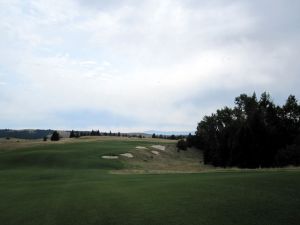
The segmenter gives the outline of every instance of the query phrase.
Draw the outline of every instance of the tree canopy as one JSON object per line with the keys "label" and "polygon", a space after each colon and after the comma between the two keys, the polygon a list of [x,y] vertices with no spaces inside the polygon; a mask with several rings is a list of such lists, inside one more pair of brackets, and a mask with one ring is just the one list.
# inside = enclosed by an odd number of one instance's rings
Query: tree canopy
{"label": "tree canopy", "polygon": [[300,165],[300,107],[295,96],[290,95],[285,104],[281,107],[274,104],[269,93],[263,93],[258,101],[255,93],[251,96],[243,94],[235,98],[235,107],[231,108],[227,107],[218,110],[210,116],[205,116],[202,121],[198,123],[197,130],[194,137],[189,136],[188,143],[196,146],[204,151],[204,161],[215,166],[234,166],[250,168],[279,166],[290,165]]}

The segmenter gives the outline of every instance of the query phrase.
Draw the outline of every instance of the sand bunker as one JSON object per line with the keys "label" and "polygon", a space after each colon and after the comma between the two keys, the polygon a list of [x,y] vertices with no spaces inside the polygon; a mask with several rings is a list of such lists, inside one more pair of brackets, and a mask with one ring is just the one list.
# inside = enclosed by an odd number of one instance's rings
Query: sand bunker
{"label": "sand bunker", "polygon": [[124,153],[122,154],[119,155],[122,156],[129,158],[133,158],[134,156],[130,153]]}
{"label": "sand bunker", "polygon": [[160,150],[165,151],[165,146],[159,145],[153,145],[150,147]]}
{"label": "sand bunker", "polygon": [[120,157],[118,156],[102,156],[103,159],[118,159]]}
{"label": "sand bunker", "polygon": [[151,151],[153,154],[157,155],[161,154],[157,151],[153,151],[155,150]]}
{"label": "sand bunker", "polygon": [[136,146],[136,149],[147,149],[147,147],[140,146]]}

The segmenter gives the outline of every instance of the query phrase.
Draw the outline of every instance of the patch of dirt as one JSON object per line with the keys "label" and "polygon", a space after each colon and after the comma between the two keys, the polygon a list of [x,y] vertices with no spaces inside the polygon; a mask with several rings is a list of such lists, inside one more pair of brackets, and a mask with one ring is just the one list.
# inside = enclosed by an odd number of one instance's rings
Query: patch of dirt
{"label": "patch of dirt", "polygon": [[140,146],[136,146],[136,149],[149,149],[146,147]]}
{"label": "patch of dirt", "polygon": [[129,158],[133,158],[134,157],[133,154],[129,153],[124,153],[119,155],[122,156]]}
{"label": "patch of dirt", "polygon": [[155,150],[151,151],[153,154],[157,155],[161,154],[157,151],[153,151]]}
{"label": "patch of dirt", "polygon": [[118,156],[102,156],[103,159],[118,159],[120,157]]}
{"label": "patch of dirt", "polygon": [[153,145],[150,147],[163,151],[165,151],[166,147],[161,145]]}

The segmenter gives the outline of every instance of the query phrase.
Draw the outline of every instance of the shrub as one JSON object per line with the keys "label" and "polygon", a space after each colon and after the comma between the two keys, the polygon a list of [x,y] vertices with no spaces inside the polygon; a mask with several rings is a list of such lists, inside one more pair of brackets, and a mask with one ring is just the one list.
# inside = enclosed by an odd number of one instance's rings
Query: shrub
{"label": "shrub", "polygon": [[177,144],[177,148],[180,150],[185,150],[183,151],[187,150],[187,142],[183,139],[182,139],[178,141]]}

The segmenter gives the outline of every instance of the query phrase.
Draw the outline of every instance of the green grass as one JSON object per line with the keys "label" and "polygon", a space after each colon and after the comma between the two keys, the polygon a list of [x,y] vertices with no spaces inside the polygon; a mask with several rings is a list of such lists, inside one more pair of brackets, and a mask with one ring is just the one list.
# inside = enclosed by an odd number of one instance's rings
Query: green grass
{"label": "green grass", "polygon": [[149,145],[149,143],[141,141],[123,141],[119,140],[117,141],[109,140],[105,141],[82,142],[52,145],[46,145],[8,151],[2,150],[0,153],[0,169],[4,169],[20,167],[56,168],[75,169],[119,169],[123,168],[123,163],[119,161],[102,159],[101,156],[106,155],[123,153],[133,149],[138,145]]}
{"label": "green grass", "polygon": [[126,162],[117,160],[105,160],[100,157],[106,154],[117,154],[126,152],[138,145],[150,145],[146,142],[124,141],[103,141],[95,142],[76,143],[57,145],[50,145],[0,152],[0,225],[64,225],[115,224],[176,225],[183,224],[194,225],[231,224],[246,225],[255,224],[272,225],[299,224],[300,218],[300,171],[245,172],[241,171],[231,172],[215,172],[192,174],[167,174],[119,175],[109,174],[108,170],[127,168]]}

